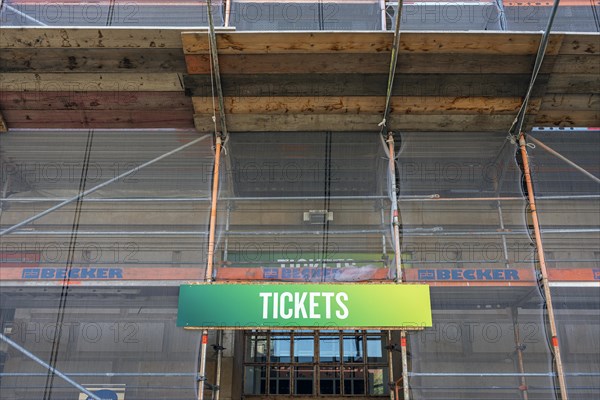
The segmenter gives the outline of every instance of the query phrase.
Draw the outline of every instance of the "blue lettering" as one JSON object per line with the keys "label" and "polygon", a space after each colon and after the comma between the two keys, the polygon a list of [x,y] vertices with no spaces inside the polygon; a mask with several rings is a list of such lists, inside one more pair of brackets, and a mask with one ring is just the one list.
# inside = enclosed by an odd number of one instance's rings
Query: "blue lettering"
{"label": "blue lettering", "polygon": [[96,278],[99,279],[106,279],[108,274],[108,272],[107,268],[98,268],[97,271]]}
{"label": "blue lettering", "polygon": [[81,271],[80,278],[83,279],[94,279],[95,277],[96,269],[94,268],[82,268]]}
{"label": "blue lettering", "polygon": [[508,269],[506,270],[505,271],[505,276],[506,280],[520,280],[520,278],[518,274],[518,270],[512,269]]}
{"label": "blue lettering", "polygon": [[109,279],[123,279],[123,272],[121,268],[110,268],[109,271]]}
{"label": "blue lettering", "polygon": [[505,271],[501,270],[497,270],[497,269],[492,271],[493,275],[493,279],[496,280],[504,280],[505,278],[503,272]]}
{"label": "blue lettering", "polygon": [[437,273],[437,279],[440,280],[450,280],[450,271],[448,270],[438,270]]}
{"label": "blue lettering", "polygon": [[476,275],[478,280],[492,280],[492,274],[490,270],[476,270]]}
{"label": "blue lettering", "polygon": [[23,269],[22,274],[22,278],[25,279],[38,279],[40,274],[40,269],[36,268],[29,268],[27,269]]}
{"label": "blue lettering", "polygon": [[72,268],[69,274],[69,277],[72,279],[77,279],[79,278],[80,268]]}
{"label": "blue lettering", "polygon": [[452,270],[452,280],[463,280],[463,274],[462,270],[457,269],[453,269],[455,270]]}
{"label": "blue lettering", "polygon": [[469,280],[474,280],[475,278],[475,271],[473,270],[465,270],[463,273],[463,275],[464,279]]}
{"label": "blue lettering", "polygon": [[54,269],[47,268],[43,268],[41,271],[41,279],[50,279],[54,278],[55,273]]}

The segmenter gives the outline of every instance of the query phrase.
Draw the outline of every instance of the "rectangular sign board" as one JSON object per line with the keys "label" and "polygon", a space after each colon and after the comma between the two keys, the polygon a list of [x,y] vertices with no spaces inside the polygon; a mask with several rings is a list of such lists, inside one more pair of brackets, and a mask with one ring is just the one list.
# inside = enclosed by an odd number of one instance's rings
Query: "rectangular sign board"
{"label": "rectangular sign board", "polygon": [[341,328],[419,329],[432,326],[429,286],[414,284],[191,284],[180,286],[178,317],[177,325],[187,328],[204,328],[259,329],[282,328],[343,329]]}

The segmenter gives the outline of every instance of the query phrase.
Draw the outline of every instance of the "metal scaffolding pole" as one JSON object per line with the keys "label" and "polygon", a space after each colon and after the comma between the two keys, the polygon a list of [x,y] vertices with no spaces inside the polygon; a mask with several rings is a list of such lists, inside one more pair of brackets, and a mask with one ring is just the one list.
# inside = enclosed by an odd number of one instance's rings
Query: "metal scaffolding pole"
{"label": "metal scaffolding pole", "polygon": [[558,377],[560,394],[562,400],[568,400],[565,377],[560,350],[551,291],[549,285],[548,274],[543,246],[541,235],[541,231],[538,218],[528,158],[527,149],[527,143],[524,135],[521,131],[519,138],[519,143],[528,195],[529,204],[532,220],[541,276],[541,284],[545,299],[550,328],[552,346],[554,350],[554,359]]}
{"label": "metal scaffolding pole", "polygon": [[528,400],[528,390],[526,376],[523,375],[525,371],[524,368],[523,352],[526,347],[521,343],[520,334],[520,330],[518,322],[518,307],[511,307],[511,314],[513,322],[513,326],[515,346],[515,352],[517,356],[517,363],[520,375],[521,373],[519,389],[521,393],[523,400]]}
{"label": "metal scaffolding pole", "polygon": [[[215,242],[216,220],[219,183],[219,173],[221,149],[222,143],[221,139],[217,134],[216,138],[215,155],[215,161],[213,173],[212,198],[210,220],[207,259],[207,266],[205,274],[205,282],[212,283],[213,279],[214,254]],[[201,378],[198,387],[198,400],[204,400],[204,391],[206,376],[206,363],[208,340],[208,332],[206,329],[202,331],[202,339],[200,368],[199,373]]]}
{"label": "metal scaffolding pole", "polygon": [[387,140],[389,156],[389,167],[388,176],[391,181],[391,193],[390,193],[392,201],[392,216],[393,234],[395,257],[395,266],[396,272],[395,283],[401,283],[403,279],[400,242],[399,221],[399,215],[396,188],[395,160],[394,149],[394,142],[393,135],[390,133]]}
{"label": "metal scaffolding pole", "polygon": [[2,333],[0,333],[0,340],[4,341],[9,345],[23,354],[27,357],[45,368],[50,372],[58,376],[71,385],[86,395],[91,399],[96,400],[105,400],[87,389],[72,379],[68,376],[57,369],[48,364],[38,357],[6,336]]}
{"label": "metal scaffolding pole", "polygon": [[102,183],[62,202],[46,210],[8,228],[0,232],[0,236],[8,234],[57,210],[82,198],[96,191],[132,174],[136,173],[140,170],[157,162],[163,159],[179,152],[211,136],[209,135],[205,135],[151,160]]}
{"label": "metal scaffolding pole", "polygon": [[403,372],[402,370],[403,390],[403,400],[409,400],[410,398],[409,386],[408,361],[407,342],[406,331],[402,329],[401,334],[401,350],[402,364]]}
{"label": "metal scaffolding pole", "polygon": [[548,146],[539,140],[529,135],[528,137],[530,141],[531,141],[549,153],[563,161],[588,177],[597,183],[600,183],[600,179],[585,169],[569,159]]}

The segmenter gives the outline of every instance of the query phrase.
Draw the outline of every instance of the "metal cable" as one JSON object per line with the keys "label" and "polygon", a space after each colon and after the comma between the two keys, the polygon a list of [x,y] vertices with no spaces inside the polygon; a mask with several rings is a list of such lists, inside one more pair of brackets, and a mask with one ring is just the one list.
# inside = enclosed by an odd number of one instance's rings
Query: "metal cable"
{"label": "metal cable", "polygon": [[387,121],[389,114],[392,92],[398,56],[400,40],[400,27],[401,15],[403,4],[403,0],[398,0],[398,8],[395,17],[394,38],[391,53],[391,59],[389,71],[386,95],[386,102],[384,110],[383,118],[379,125],[381,128],[381,133],[383,137],[386,137],[388,132]]}
{"label": "metal cable", "polygon": [[517,115],[513,121],[509,131],[509,136],[513,137],[519,134],[522,130],[526,112],[531,94],[540,69],[543,62],[547,46],[550,36],[551,29],[559,6],[560,0],[555,0],[553,6],[546,28],[544,32],[537,52],[532,74],[531,80],[522,104]]}

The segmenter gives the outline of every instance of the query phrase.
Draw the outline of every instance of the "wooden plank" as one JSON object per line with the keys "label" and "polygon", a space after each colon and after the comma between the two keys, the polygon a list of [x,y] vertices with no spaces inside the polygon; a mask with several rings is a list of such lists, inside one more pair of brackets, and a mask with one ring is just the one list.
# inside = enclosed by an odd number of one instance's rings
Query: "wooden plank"
{"label": "wooden plank", "polygon": [[31,110],[156,110],[192,111],[192,105],[190,97],[185,96],[183,92],[0,92],[0,109]]}
{"label": "wooden plank", "polygon": [[8,130],[7,127],[6,123],[3,116],[2,112],[0,112],[0,132],[6,132]]}
{"label": "wooden plank", "polygon": [[[375,53],[391,51],[393,36],[392,32],[230,32],[218,34],[217,45],[219,54],[306,53],[341,53]],[[401,52],[414,53],[502,54],[515,55],[536,54],[541,36],[537,33],[475,32],[402,32],[400,47]],[[206,33],[196,32],[182,32],[183,49],[186,54],[208,54],[209,47]],[[551,39],[551,46],[554,40],[555,34]]]}
{"label": "wooden plank", "polygon": [[179,74],[175,73],[76,73],[69,74],[55,73],[2,73],[0,77],[0,91],[77,91],[81,92],[90,91],[183,91],[183,85]]}
{"label": "wooden plank", "polygon": [[125,129],[146,128],[193,128],[192,112],[184,111],[172,111],[168,110],[160,111],[155,110],[149,111],[144,110],[130,111],[126,110],[106,112],[107,111],[73,110],[59,111],[49,110],[5,110],[4,115],[9,126],[16,128],[63,128],[68,129],[91,128],[105,129],[121,128]]}
{"label": "wooden plank", "polygon": [[[217,37],[217,46],[219,54],[234,54],[245,53],[249,54],[276,53],[312,53],[329,52],[370,53],[387,52],[391,51],[393,32],[307,32],[242,32],[220,33]],[[182,41],[185,54],[209,54],[209,49],[208,35],[204,32],[182,32]]]}
{"label": "wooden plank", "polygon": [[148,48],[163,48],[180,49],[182,45],[181,40],[181,28],[142,28],[120,27],[82,28],[30,27],[23,28],[9,27],[2,27],[0,31],[0,48]]}
{"label": "wooden plank", "polygon": [[596,33],[570,33],[568,34],[564,34],[562,45],[560,49],[560,54],[589,55],[600,54],[600,34]]}
{"label": "wooden plank", "polygon": [[535,117],[536,126],[572,127],[600,127],[600,110],[596,109],[595,111],[566,111],[562,110],[554,111],[540,111]]}
{"label": "wooden plank", "polygon": [[[346,114],[342,115],[330,114],[235,114],[227,116],[227,125],[230,132],[266,132],[323,131],[379,131],[380,114]],[[424,131],[502,131],[507,129],[514,118],[514,115],[434,115],[430,114],[422,115],[408,114],[410,115],[390,116],[389,129]],[[196,114],[194,118],[196,129],[201,132],[212,132],[214,125],[210,115]]]}
{"label": "wooden plank", "polygon": [[600,55],[558,55],[554,63],[553,73],[557,73],[564,74],[568,73],[579,74],[600,74]]}
{"label": "wooden plank", "polygon": [[547,91],[548,93],[569,94],[596,94],[600,93],[600,75],[596,74],[553,74],[549,79]]}
{"label": "wooden plank", "polygon": [[[364,53],[343,53],[339,54],[325,53],[318,53],[307,56],[303,54],[225,54],[219,56],[219,65],[221,74],[261,74],[284,73],[385,73],[389,72],[390,55],[383,53],[368,54]],[[513,73],[524,74],[531,73],[535,57],[530,55],[460,54],[443,53],[439,54],[403,54],[399,56],[397,67],[397,74],[416,73],[459,73],[464,74],[485,73],[506,74]],[[185,56],[188,74],[210,74],[210,57],[206,54],[191,54]],[[542,65],[542,72],[545,72],[547,63]]]}
{"label": "wooden plank", "polygon": [[556,111],[560,110],[569,111],[591,111],[600,109],[600,94],[573,95],[557,94],[551,94],[544,96],[540,109],[542,111]]}
{"label": "wooden plank", "polygon": [[[383,114],[385,103],[385,96],[345,96],[337,97],[225,97],[224,101],[226,114],[342,114]],[[391,102],[390,113],[407,114],[439,114],[443,113],[456,114],[516,114],[523,100],[519,97],[500,98],[478,97],[427,97],[413,96],[407,97],[393,96]],[[213,97],[192,97],[195,114],[211,114],[213,110]],[[533,99],[530,104],[536,104],[539,100]]]}
{"label": "wooden plank", "polygon": [[[248,74],[246,75],[222,75],[222,83],[224,96],[237,97],[302,96],[379,96],[386,93],[387,74],[274,74],[268,75]],[[470,74],[406,74],[395,80],[393,90],[394,95],[401,96],[482,97],[513,97],[522,96],[526,92],[530,77],[529,74],[492,74],[488,75]],[[184,83],[187,95],[205,97],[212,96],[209,75],[184,75]],[[540,82],[545,78],[540,76]]]}
{"label": "wooden plank", "polygon": [[64,49],[31,48],[23,49],[3,49],[0,53],[0,72],[38,72],[42,73],[57,72],[116,72],[129,71],[156,72],[181,72],[185,70],[185,61],[180,49]]}

